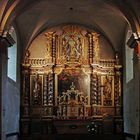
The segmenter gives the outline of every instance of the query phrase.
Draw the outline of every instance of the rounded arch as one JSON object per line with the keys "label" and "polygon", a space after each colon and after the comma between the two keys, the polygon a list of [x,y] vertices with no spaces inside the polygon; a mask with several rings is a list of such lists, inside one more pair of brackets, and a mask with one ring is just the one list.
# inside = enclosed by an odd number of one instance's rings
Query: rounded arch
{"label": "rounded arch", "polygon": [[[33,1],[29,2],[25,1],[26,2],[21,2],[23,3],[19,2],[19,4],[15,7],[19,10],[16,10],[16,16],[19,16],[22,12],[23,14],[25,10],[26,11],[33,7],[38,3],[37,1]],[[44,29],[42,28],[48,28],[43,26],[46,25],[47,21],[43,23],[42,24],[39,28],[38,24],[36,28],[35,26],[35,30],[34,28],[33,33],[31,36],[31,38],[34,38]],[[108,7],[108,11],[110,9],[114,9],[115,7],[116,13],[117,11],[119,15],[120,13],[120,12],[118,8],[117,9],[114,5],[108,5],[110,4],[106,1],[102,1],[100,2],[105,4],[105,7]],[[103,30],[104,29],[101,29],[99,25],[97,26],[99,26],[98,30],[102,30],[100,32],[103,32],[101,33],[106,35],[104,36],[107,36],[107,38],[110,38],[108,37]],[[29,42],[29,44],[32,40],[33,39],[30,39]],[[46,4],[50,2],[46,1]],[[93,24],[90,26],[95,26]],[[113,8],[110,7],[112,6]]]}
{"label": "rounded arch", "polygon": [[[31,58],[36,56],[36,54],[40,54],[37,56],[41,58],[44,57],[44,53],[46,48],[46,43],[45,43],[47,40],[45,36],[46,33],[54,33],[63,32],[65,27],[68,27],[72,25],[72,26],[76,27],[82,31],[80,32],[85,32],[85,34],[83,35],[87,40],[86,42],[88,43],[88,34],[93,34],[91,33],[95,34],[94,33],[99,35],[99,41],[100,51],[101,49],[100,53],[100,57],[102,58],[109,59],[114,59],[115,55],[115,51],[116,52],[112,47],[111,45],[105,37],[105,36],[98,31],[93,29],[92,27],[92,29],[87,26],[83,26],[78,24],[60,24],[62,25],[54,26],[45,30],[36,37],[26,49],[23,55],[22,59],[23,61],[26,56],[27,51],[28,52],[27,50],[29,50],[29,52],[33,52],[33,56],[32,54],[30,54]],[[59,37],[59,34],[58,35]],[[60,36],[61,38],[61,35]],[[35,50],[37,51],[34,51]]]}
{"label": "rounded arch", "polygon": [[[22,5],[20,0],[16,0],[12,2],[11,3],[11,4],[7,10],[5,11],[6,6],[8,3],[8,1],[6,0],[4,2],[3,0],[1,6],[3,9],[0,16],[1,22],[1,24],[0,28],[2,32],[3,31],[10,27],[10,23],[14,20],[14,18],[18,16],[23,12],[29,9],[34,6],[34,5],[38,3],[37,1],[31,1],[30,3],[28,2],[24,2],[23,6],[20,5]],[[115,10],[119,12],[119,14],[122,14],[123,18],[130,24],[133,31],[133,32],[137,32],[140,30],[139,28],[139,24],[140,26],[138,18],[135,12],[129,3],[126,3],[125,5],[125,1],[123,5],[118,2],[114,1],[112,1],[114,2],[105,0],[103,1],[108,7],[112,7],[116,9]],[[11,16],[12,15],[13,17],[12,20],[8,21]],[[17,12],[15,13],[13,12],[16,10],[14,9],[19,9],[15,11]],[[127,7],[125,6],[126,4],[127,6]],[[14,13],[14,14],[13,16],[12,14]],[[3,14],[5,15],[2,15]]]}
{"label": "rounded arch", "polygon": [[[18,4],[20,0],[17,0],[13,2],[5,12],[5,10],[4,8],[5,13],[2,17],[0,26],[1,34],[2,34],[10,27],[10,23],[8,23],[9,20],[11,15],[15,8]],[[8,6],[8,0],[6,4],[6,0],[4,4],[3,2],[3,7],[7,8],[6,7],[7,4]]]}
{"label": "rounded arch", "polygon": [[[21,14],[33,7],[39,2],[35,1],[26,1],[22,2],[18,0],[14,0],[16,1],[12,2],[11,6],[8,7],[11,7],[7,10],[1,23],[1,27],[3,31],[9,28],[13,20]],[[139,24],[135,13],[133,13],[133,9],[132,7],[130,12],[130,9],[128,12],[128,8],[124,7],[125,3],[124,1],[124,5],[120,5],[120,3],[115,1],[111,2],[106,0],[100,2],[103,3],[104,3],[107,8],[114,11],[119,15],[125,19],[129,25],[131,25],[133,32],[137,32],[139,29]],[[35,38],[48,27],[44,25],[47,25],[47,21],[43,23],[41,23],[41,26],[39,26],[37,25],[32,32],[32,33],[29,38],[29,39],[26,44],[27,48],[32,41]],[[95,24],[98,31],[105,36],[105,37],[112,46],[113,47],[114,47],[112,42],[109,36],[98,23],[95,22],[94,24]],[[93,23],[92,24],[88,26],[91,26],[91,28],[95,29]],[[46,4],[50,2],[48,1],[46,1]],[[130,7],[130,5],[126,4]],[[42,22],[41,20],[40,22]],[[58,24],[60,24],[59,22]],[[63,22],[62,24],[64,24]],[[55,26],[54,24],[53,26]]]}

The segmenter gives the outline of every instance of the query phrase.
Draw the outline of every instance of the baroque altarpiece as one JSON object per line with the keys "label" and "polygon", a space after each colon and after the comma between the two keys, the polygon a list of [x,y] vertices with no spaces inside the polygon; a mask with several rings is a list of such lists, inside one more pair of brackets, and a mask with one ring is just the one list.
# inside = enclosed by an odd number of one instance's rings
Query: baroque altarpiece
{"label": "baroque altarpiece", "polygon": [[[122,102],[121,79],[121,69],[122,67],[119,63],[119,59],[117,54],[114,55],[114,59],[102,59],[100,53],[100,46],[99,42],[100,38],[100,34],[92,31],[87,30],[78,26],[72,25],[68,25],[63,27],[58,31],[49,31],[44,33],[46,45],[45,54],[44,58],[30,58],[31,53],[28,49],[25,54],[24,60],[22,64],[22,85],[21,112],[21,119],[27,122],[34,118],[56,120],[94,120],[98,120],[102,121],[104,116],[107,115],[113,116],[115,119],[115,123],[119,125],[120,121],[116,121],[122,119]],[[26,123],[22,125],[26,127]]]}

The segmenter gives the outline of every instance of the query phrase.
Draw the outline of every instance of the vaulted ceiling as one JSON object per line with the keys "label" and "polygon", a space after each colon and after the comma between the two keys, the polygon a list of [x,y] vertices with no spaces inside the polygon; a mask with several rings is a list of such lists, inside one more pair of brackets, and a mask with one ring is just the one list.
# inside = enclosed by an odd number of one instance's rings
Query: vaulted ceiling
{"label": "vaulted ceiling", "polygon": [[7,23],[13,23],[17,29],[19,34],[24,48],[29,46],[33,39],[45,30],[51,27],[63,24],[77,24],[88,27],[95,30],[104,36],[116,51],[119,51],[123,45],[125,38],[126,30],[129,23],[132,27],[135,32],[139,29],[140,13],[139,11],[140,3],[138,0],[123,0],[125,1],[119,0],[50,0],[16,0],[12,0],[7,3],[6,9],[8,9],[12,3],[17,2],[17,3],[10,15]]}

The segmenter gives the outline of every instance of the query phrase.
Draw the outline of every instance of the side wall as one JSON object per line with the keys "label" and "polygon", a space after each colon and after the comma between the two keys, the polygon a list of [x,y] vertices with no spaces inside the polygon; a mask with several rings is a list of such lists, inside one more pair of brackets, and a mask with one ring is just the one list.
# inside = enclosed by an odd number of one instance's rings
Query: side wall
{"label": "side wall", "polygon": [[[20,107],[20,47],[17,47],[17,46],[21,46],[19,44],[15,44],[16,46],[17,51],[17,53],[16,55],[14,51],[12,54],[13,56],[18,58],[17,61],[13,61],[12,59],[13,66],[14,64],[16,66],[13,70],[11,66],[9,69],[10,70],[14,71],[15,78],[12,77],[10,78],[8,76],[8,59],[5,60],[7,61],[3,64],[5,65],[4,69],[5,73],[6,73],[4,78],[5,80],[3,84],[4,84],[4,88],[2,96],[3,99],[2,100],[3,115],[2,121],[3,123],[3,129],[2,127],[3,132],[3,136],[2,140],[17,140],[17,139],[19,132],[19,125]],[[19,40],[18,40],[19,43],[21,41]],[[17,40],[14,38],[16,41],[17,43]],[[12,78],[15,80],[10,79]],[[7,55],[6,59],[8,57]],[[8,48],[7,49],[8,51]]]}
{"label": "side wall", "polygon": [[[138,69],[136,71],[135,64],[134,53],[133,49],[131,49],[126,45],[125,44],[124,56],[123,54],[124,58],[123,80],[123,105],[124,123],[124,131],[126,135],[126,137],[129,137],[129,139],[137,139],[138,132],[139,130],[138,126],[139,122],[139,116],[138,112],[139,108],[139,98],[138,89],[135,88],[139,86],[138,84],[136,72],[137,73],[139,72]],[[129,37],[129,35],[127,35],[127,38],[126,41]]]}
{"label": "side wall", "polygon": [[4,120],[5,128],[5,133],[8,139],[11,140],[16,140],[17,135],[15,136],[19,131],[19,114],[20,110],[19,112],[20,102],[20,93],[18,88],[15,82],[9,78],[7,78],[6,91],[5,95],[4,96],[4,100],[5,116]]}

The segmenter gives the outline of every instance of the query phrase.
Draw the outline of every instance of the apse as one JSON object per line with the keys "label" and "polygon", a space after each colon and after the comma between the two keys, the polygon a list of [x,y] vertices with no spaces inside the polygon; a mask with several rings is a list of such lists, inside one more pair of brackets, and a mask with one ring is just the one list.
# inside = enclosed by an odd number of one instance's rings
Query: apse
{"label": "apse", "polygon": [[[97,133],[105,133],[107,128],[111,133],[113,129],[117,133],[121,133],[123,130],[122,107],[122,99],[121,80],[122,66],[120,63],[118,54],[114,51],[112,47],[103,35],[91,29],[82,26],[69,24],[70,25],[57,26],[44,31],[34,40],[25,53],[22,64],[22,87],[21,110],[21,132],[24,134],[31,132],[32,133],[39,133],[43,130],[44,133],[48,133],[57,129],[57,133],[74,133],[71,127],[72,123],[75,127],[75,133],[88,133],[87,125],[94,121],[98,129]],[[105,120],[109,118],[109,124],[105,125]],[[41,125],[43,121],[44,125]],[[82,124],[79,127],[78,124]],[[49,128],[53,128],[50,131]]]}

